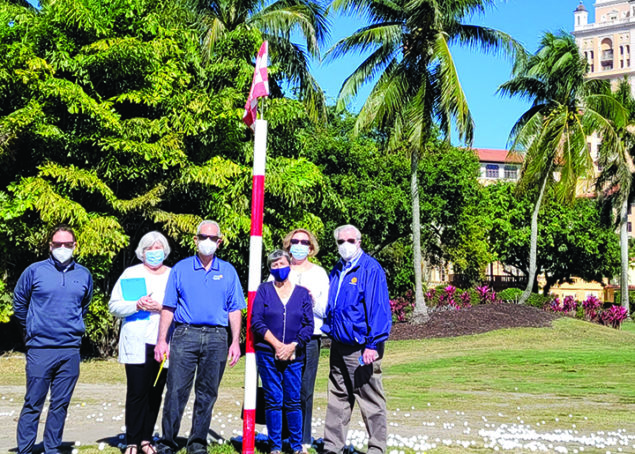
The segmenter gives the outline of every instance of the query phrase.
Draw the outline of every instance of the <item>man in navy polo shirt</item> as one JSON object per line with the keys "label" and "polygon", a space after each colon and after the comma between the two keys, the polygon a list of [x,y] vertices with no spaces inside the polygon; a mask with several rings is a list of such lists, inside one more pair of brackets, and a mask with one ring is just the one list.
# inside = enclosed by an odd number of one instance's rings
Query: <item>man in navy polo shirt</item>
{"label": "man in navy polo shirt", "polygon": [[68,406],[79,375],[80,353],[81,340],[85,330],[83,319],[87,313],[93,290],[93,280],[89,270],[75,262],[72,256],[76,245],[75,234],[69,226],[59,225],[54,229],[49,245],[51,256],[46,260],[34,263],[21,274],[14,290],[14,315],[24,330],[26,349],[26,387],[25,402],[18,421],[17,432],[18,454],[31,453],[35,444],[39,419],[47,393],[51,390],[49,410],[44,431],[44,450],[46,454],[59,452]]}
{"label": "man in navy polo shirt", "polygon": [[[195,401],[190,435],[187,444],[187,454],[207,454],[207,439],[213,406],[216,400],[219,386],[227,361],[234,367],[240,357],[239,337],[242,317],[241,310],[246,307],[243,291],[236,272],[233,266],[215,256],[215,252],[222,239],[219,224],[213,221],[204,221],[199,224],[194,240],[197,247],[197,254],[178,262],[172,269],[167,285],[161,313],[158,339],[155,349],[155,359],[159,361],[168,356],[170,361],[162,421],[163,436],[158,447],[159,453],[170,454],[179,450],[176,442],[181,420],[195,378]],[[175,326],[168,349],[168,333],[173,321]],[[228,340],[228,329],[232,336]]]}

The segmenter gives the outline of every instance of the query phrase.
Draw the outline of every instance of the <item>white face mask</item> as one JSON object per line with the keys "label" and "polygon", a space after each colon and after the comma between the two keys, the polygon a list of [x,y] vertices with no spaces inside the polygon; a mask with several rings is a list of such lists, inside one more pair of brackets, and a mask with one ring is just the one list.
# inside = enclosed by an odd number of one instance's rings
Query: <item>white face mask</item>
{"label": "white face mask", "polygon": [[217,242],[215,242],[208,238],[208,239],[202,241],[198,241],[198,251],[204,256],[210,256],[214,254],[217,248]]}
{"label": "white face mask", "polygon": [[61,263],[65,263],[71,259],[73,252],[74,249],[72,248],[59,247],[59,248],[52,249],[51,253],[54,258]]}
{"label": "white face mask", "polygon": [[348,261],[354,257],[358,250],[357,244],[353,244],[348,242],[345,242],[338,246],[338,251],[341,257],[346,261]]}

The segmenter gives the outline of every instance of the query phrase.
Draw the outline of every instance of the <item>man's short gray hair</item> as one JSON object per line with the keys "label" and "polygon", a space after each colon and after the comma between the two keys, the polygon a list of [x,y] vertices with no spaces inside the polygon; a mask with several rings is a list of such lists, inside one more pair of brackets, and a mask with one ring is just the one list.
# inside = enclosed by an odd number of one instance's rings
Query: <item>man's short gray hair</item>
{"label": "man's short gray hair", "polygon": [[202,228],[206,225],[214,225],[217,229],[217,236],[222,237],[220,226],[217,221],[208,220],[204,220],[198,224],[196,235],[200,234]]}
{"label": "man's short gray hair", "polygon": [[348,224],[337,227],[334,231],[334,236],[335,240],[339,240],[339,233],[343,231],[349,230],[353,230],[355,232],[356,238],[359,242],[362,236],[361,233],[357,227],[351,224]]}
{"label": "man's short gray hair", "polygon": [[286,251],[281,249],[276,249],[267,256],[267,265],[268,269],[271,269],[271,265],[276,261],[282,258],[286,258],[289,264],[291,263],[291,258],[290,254]]}
{"label": "man's short gray hair", "polygon": [[135,251],[137,258],[141,261],[143,261],[145,251],[151,247],[156,243],[160,243],[164,251],[165,257],[166,259],[171,251],[168,241],[164,235],[157,231],[151,231],[142,236]]}

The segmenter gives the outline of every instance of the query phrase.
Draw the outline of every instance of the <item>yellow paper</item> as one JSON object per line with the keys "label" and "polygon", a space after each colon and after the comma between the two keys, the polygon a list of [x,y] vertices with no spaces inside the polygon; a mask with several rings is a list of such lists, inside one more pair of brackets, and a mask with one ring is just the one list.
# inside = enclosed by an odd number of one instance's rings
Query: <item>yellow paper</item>
{"label": "yellow paper", "polygon": [[160,376],[165,363],[167,358],[167,355],[164,353],[162,362],[161,362],[159,370],[157,376],[153,385],[153,387],[156,386],[157,383]]}

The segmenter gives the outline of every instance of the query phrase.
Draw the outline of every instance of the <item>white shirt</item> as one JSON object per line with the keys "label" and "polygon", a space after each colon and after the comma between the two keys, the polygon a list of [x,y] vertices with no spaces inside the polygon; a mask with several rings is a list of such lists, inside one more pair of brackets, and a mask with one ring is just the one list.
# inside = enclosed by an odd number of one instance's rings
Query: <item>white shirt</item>
{"label": "white shirt", "polygon": [[133,364],[144,364],[146,359],[146,351],[145,344],[155,345],[157,340],[160,314],[152,312],[148,318],[129,320],[125,318],[137,313],[137,301],[127,301],[122,298],[121,279],[144,278],[147,292],[155,300],[162,304],[164,298],[166,285],[170,272],[170,268],[161,274],[152,274],[142,263],[127,268],[118,279],[113,289],[109,303],[109,311],[117,317],[123,319],[120,334],[118,359],[120,363]]}

